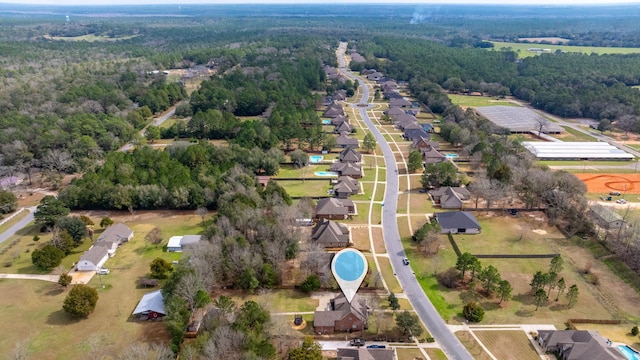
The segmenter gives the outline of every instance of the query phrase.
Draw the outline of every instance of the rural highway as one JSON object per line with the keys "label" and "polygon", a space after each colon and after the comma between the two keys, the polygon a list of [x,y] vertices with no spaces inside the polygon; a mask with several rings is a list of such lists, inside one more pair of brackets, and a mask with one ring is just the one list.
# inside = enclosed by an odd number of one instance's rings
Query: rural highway
{"label": "rural highway", "polygon": [[0,244],[8,239],[14,235],[18,231],[26,226],[34,220],[34,213],[37,207],[28,207],[23,210],[30,212],[23,218],[5,231],[0,234]]}
{"label": "rural highway", "polygon": [[397,165],[393,151],[383,136],[370,119],[367,113],[369,90],[365,82],[352,74],[346,68],[344,53],[346,49],[346,43],[341,43],[338,52],[338,60],[340,69],[344,75],[359,82],[362,95],[359,105],[359,111],[362,118],[374,136],[383,153],[386,167],[386,185],[383,206],[382,222],[384,239],[388,255],[399,282],[417,314],[425,325],[432,336],[438,343],[449,359],[473,360],[472,356],[450,330],[422,289],[415,276],[410,266],[403,266],[402,261],[405,254],[400,238],[397,221],[397,205],[399,185],[399,180],[397,172]]}

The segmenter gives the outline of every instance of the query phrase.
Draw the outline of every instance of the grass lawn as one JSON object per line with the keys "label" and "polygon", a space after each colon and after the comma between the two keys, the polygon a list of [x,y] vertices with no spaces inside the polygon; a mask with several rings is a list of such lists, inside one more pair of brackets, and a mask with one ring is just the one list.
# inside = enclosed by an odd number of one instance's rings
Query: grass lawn
{"label": "grass lawn", "polygon": [[284,188],[285,188],[288,194],[293,197],[316,196],[327,196],[327,190],[332,189],[332,186],[329,185],[329,181],[316,181],[288,180],[277,180],[278,184]]}
{"label": "grass lawn", "polygon": [[[422,359],[423,358],[423,354],[422,353],[419,349],[415,348],[396,348],[397,360],[414,360],[418,358]],[[446,356],[444,359],[446,360]]]}
{"label": "grass lawn", "polygon": [[594,137],[579,131],[575,129],[568,126],[561,126],[565,129],[566,133],[561,135],[554,135],[559,139],[565,142],[597,142],[598,140]]}
{"label": "grass lawn", "polygon": [[425,349],[429,357],[433,360],[447,360],[447,357],[442,350],[435,348],[429,348]]}
{"label": "grass lawn", "polygon": [[282,165],[279,170],[275,177],[280,178],[317,178],[315,179],[322,178],[327,179],[328,182],[330,178],[331,179],[336,179],[337,176],[332,177],[322,176],[316,176],[314,172],[325,171],[329,171],[329,164],[320,164],[318,165],[310,165],[305,167],[297,168],[292,165]]}
{"label": "grass lawn", "polygon": [[539,360],[540,357],[524,332],[515,330],[509,331],[484,331],[474,330],[474,333],[496,358],[501,359],[516,358],[520,360]]}
{"label": "grass lawn", "polygon": [[257,302],[271,312],[310,312],[315,310],[319,304],[317,299],[313,299],[307,294],[298,290],[288,289],[273,290],[258,291],[253,294],[246,292],[232,292],[227,296],[232,296],[238,306],[247,301],[253,301]]}
{"label": "grass lawn", "polygon": [[[2,233],[7,230],[12,226],[28,215],[28,211],[23,209],[19,209],[15,215],[10,219],[9,219],[0,225],[0,233]],[[8,217],[15,213],[10,213],[12,214],[6,214],[2,215],[5,219],[10,218]]]}
{"label": "grass lawn", "polygon": [[468,331],[461,331],[454,333],[458,338],[467,349],[475,360],[491,360],[491,358],[482,348],[478,343],[472,336]]}
{"label": "grass lawn", "polygon": [[388,257],[378,257],[378,262],[380,266],[380,271],[384,278],[388,288],[390,292],[398,293],[402,292],[402,289],[394,274],[393,270]]}
{"label": "grass lawn", "polygon": [[365,193],[359,193],[358,195],[354,195],[350,196],[350,199],[355,200],[370,200],[372,196],[373,190],[374,185],[373,182],[369,182],[365,183],[361,182],[359,184],[361,191],[363,188],[364,192]]}
{"label": "grass lawn", "polygon": [[596,330],[604,337],[614,342],[620,342],[631,346],[636,349],[640,349],[640,339],[636,336],[631,335],[630,330],[636,323],[622,323],[617,325],[595,324],[574,324],[578,330]]}
{"label": "grass lawn", "polygon": [[140,35],[135,35],[116,37],[111,37],[102,35],[98,36],[94,34],[86,34],[88,35],[74,36],[65,37],[45,35],[44,37],[48,39],[60,41],[75,41],[98,42],[113,42],[121,40],[129,40]]}
{"label": "grass lawn", "polygon": [[600,54],[623,54],[640,53],[640,48],[603,47],[579,46],[560,45],[521,43],[501,42],[492,42],[495,46],[489,51],[498,51],[502,48],[509,48],[518,53],[518,57],[521,58],[537,55],[535,52],[527,51],[528,48],[539,48],[550,49],[552,53],[559,49],[564,52],[569,52],[589,54],[593,53]]}
{"label": "grass lawn", "polygon": [[[0,272],[4,273],[31,274],[45,274],[49,272],[38,269],[32,263],[31,256],[31,252],[41,246],[51,239],[51,234],[40,233],[39,226],[31,224],[17,232],[16,235],[4,242],[0,248],[0,264],[3,266]],[[39,235],[40,239],[37,243],[32,240],[35,235]],[[72,262],[79,260],[79,256],[67,256],[75,258]],[[11,264],[11,266],[6,265]]]}
{"label": "grass lawn", "polygon": [[449,99],[451,100],[453,104],[463,107],[470,107],[493,106],[499,105],[510,106],[519,106],[504,99],[497,99],[492,97],[476,96],[472,96],[453,94],[448,94]]}

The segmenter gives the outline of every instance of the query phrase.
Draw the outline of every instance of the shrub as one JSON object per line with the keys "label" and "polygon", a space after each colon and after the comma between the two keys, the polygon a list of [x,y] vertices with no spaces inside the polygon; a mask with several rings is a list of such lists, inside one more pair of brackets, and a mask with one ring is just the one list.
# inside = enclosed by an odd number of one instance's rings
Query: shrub
{"label": "shrub", "polygon": [[637,336],[640,332],[640,330],[638,326],[637,325],[633,327],[632,326],[631,333],[633,336]]}
{"label": "shrub", "polygon": [[64,252],[57,248],[51,245],[46,245],[41,249],[37,249],[32,252],[32,263],[39,268],[43,270],[49,270],[59,265],[64,257],[65,256]]}
{"label": "shrub", "polygon": [[463,317],[471,322],[479,322],[483,320],[484,315],[484,311],[478,303],[471,301],[464,306],[463,311]]}
{"label": "shrub", "polygon": [[92,287],[82,284],[78,284],[73,287],[65,299],[63,305],[63,310],[71,315],[79,317],[85,317],[93,312],[97,303],[99,297],[96,289]]}
{"label": "shrub", "polygon": [[308,293],[320,289],[321,285],[319,278],[315,275],[309,275],[300,285],[300,289],[303,291]]}

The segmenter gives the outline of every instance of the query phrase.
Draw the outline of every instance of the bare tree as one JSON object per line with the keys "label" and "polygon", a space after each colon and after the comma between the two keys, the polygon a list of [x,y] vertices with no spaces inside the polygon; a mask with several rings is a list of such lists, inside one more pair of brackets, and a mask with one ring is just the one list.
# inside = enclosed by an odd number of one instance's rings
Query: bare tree
{"label": "bare tree", "polygon": [[535,125],[535,129],[538,133],[538,136],[540,136],[542,132],[543,132],[549,128],[550,122],[548,119],[542,116],[537,116],[535,119],[536,124]]}
{"label": "bare tree", "polygon": [[158,245],[162,242],[163,238],[162,232],[159,227],[154,227],[145,237],[145,241],[146,241],[151,244],[155,245],[156,249]]}
{"label": "bare tree", "polygon": [[30,358],[30,353],[28,345],[28,342],[24,341],[20,341],[14,345],[12,352],[9,355],[8,360],[29,360]]}
{"label": "bare tree", "polygon": [[131,344],[129,348],[121,355],[117,358],[120,360],[145,360],[149,359],[160,360],[171,360],[175,358],[173,352],[167,347],[163,345],[156,343],[149,344],[141,342]]}
{"label": "bare tree", "polygon": [[207,216],[208,212],[207,208],[205,207],[198,207],[195,212],[197,215],[201,217],[202,221],[202,226],[205,226],[205,217]]}

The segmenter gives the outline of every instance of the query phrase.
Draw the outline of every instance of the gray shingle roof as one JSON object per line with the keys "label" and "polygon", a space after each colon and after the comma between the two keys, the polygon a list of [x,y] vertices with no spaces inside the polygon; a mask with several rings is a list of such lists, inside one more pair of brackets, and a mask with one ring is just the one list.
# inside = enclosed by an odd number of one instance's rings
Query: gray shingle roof
{"label": "gray shingle roof", "polygon": [[108,255],[108,251],[106,247],[101,245],[97,244],[94,245],[86,252],[81,256],[80,260],[84,260],[96,265],[105,257]]}
{"label": "gray shingle roof", "polygon": [[477,220],[470,212],[462,211],[456,211],[452,212],[441,212],[435,214],[436,219],[443,229],[480,229],[481,227]]}

